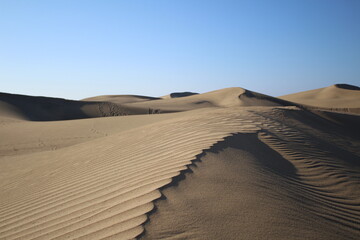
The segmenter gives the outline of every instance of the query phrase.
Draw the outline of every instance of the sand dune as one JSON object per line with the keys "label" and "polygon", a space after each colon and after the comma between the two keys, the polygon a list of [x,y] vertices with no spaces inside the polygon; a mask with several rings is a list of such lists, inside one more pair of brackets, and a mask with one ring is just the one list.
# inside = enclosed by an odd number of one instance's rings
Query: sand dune
{"label": "sand dune", "polygon": [[205,93],[183,97],[157,100],[138,103],[136,102],[123,105],[130,107],[137,107],[139,108],[144,107],[153,109],[157,109],[161,112],[168,112],[185,111],[202,108],[219,107],[246,106],[284,106],[295,105],[287,101],[254,92],[241,88],[228,88]]}
{"label": "sand dune", "polygon": [[[359,116],[320,110],[307,110],[293,103],[239,88],[229,88],[202,94],[170,99],[149,99],[142,101],[136,96],[104,96],[82,102],[59,99],[25,97],[28,105],[23,106],[24,96],[1,95],[0,110],[0,239],[245,239],[359,239],[360,205],[360,145]],[[114,105],[138,110],[137,115],[94,118],[99,115],[89,113],[92,107],[100,103],[110,103],[112,97]],[[93,118],[62,121],[27,121],[41,119],[56,120],[67,115],[70,120],[83,115]],[[158,109],[179,112],[164,114],[148,114],[147,109]],[[53,106],[58,106],[65,115],[60,115]]]}
{"label": "sand dune", "polygon": [[281,96],[280,98],[285,100],[307,105],[319,107],[331,108],[335,109],[348,108],[356,108],[360,109],[360,88],[355,86],[344,84],[336,84],[328,87],[291,94],[289,95]]}
{"label": "sand dune", "polygon": [[294,104],[289,102],[240,88],[229,88],[201,94],[177,98],[163,99],[143,96],[129,95],[107,95],[90,98],[85,99],[81,101],[69,100],[57,98],[37,97],[23,95],[0,93],[0,117],[12,118],[36,121],[44,121],[67,120],[89,118],[115,116],[148,114],[167,113],[185,111],[203,108],[214,107],[245,106],[285,106]]}
{"label": "sand dune", "polygon": [[160,114],[146,115],[128,116],[119,118],[113,117],[83,119],[79,120],[57,121],[38,122],[34,121],[20,121],[16,119],[4,118],[0,117],[0,136],[7,136],[0,138],[0,156],[17,155],[47,150],[51,151],[76,144],[107,136],[141,126],[147,125],[156,122],[177,117],[180,114]]}
{"label": "sand dune", "polygon": [[96,117],[100,117],[116,115],[126,115],[129,109],[123,108],[111,103],[103,102],[94,102],[76,101],[57,98],[41,97],[36,97],[23,95],[0,93],[0,104],[8,109],[5,111],[3,106],[0,110],[0,116],[5,117],[15,117],[27,120],[40,121],[68,120],[73,119],[78,119]]}
{"label": "sand dune", "polygon": [[101,96],[93,97],[83,99],[82,101],[90,101],[109,102],[119,104],[137,102],[141,102],[155,100],[160,99],[160,98],[144,96],[134,95],[105,95]]}
{"label": "sand dune", "polygon": [[[250,119],[258,123],[261,129],[255,133],[241,133],[228,137],[223,141],[216,144],[202,155],[190,166],[190,170],[183,173],[177,182],[163,190],[164,198],[156,203],[157,209],[150,217],[150,221],[145,227],[144,239],[355,239],[359,238],[358,224],[360,220],[359,190],[360,146],[357,140],[354,146],[348,146],[347,132],[313,114],[294,109],[253,110]],[[331,134],[322,129],[331,129]]]}

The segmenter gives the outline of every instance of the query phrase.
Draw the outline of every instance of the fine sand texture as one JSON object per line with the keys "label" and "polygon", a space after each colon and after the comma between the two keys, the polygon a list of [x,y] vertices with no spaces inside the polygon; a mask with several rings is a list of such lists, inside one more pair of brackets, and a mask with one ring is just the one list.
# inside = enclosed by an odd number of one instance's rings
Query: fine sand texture
{"label": "fine sand texture", "polygon": [[336,84],[331,86],[323,88],[301,92],[287,95],[279,97],[279,98],[301,104],[315,107],[326,108],[333,110],[349,112],[360,113],[360,89],[359,87],[346,84]]}
{"label": "fine sand texture", "polygon": [[101,96],[93,97],[83,99],[82,101],[89,101],[106,102],[110,102],[118,104],[128,103],[137,102],[141,102],[154,100],[161,99],[159,98],[146,96],[132,95],[105,95]]}
{"label": "fine sand texture", "polygon": [[[110,95],[91,98],[80,101],[6,94],[0,94],[0,239],[225,239],[360,239],[360,115],[334,112],[328,104],[325,109],[310,109],[299,104],[240,88],[227,88],[203,94],[158,98],[130,95]],[[345,98],[340,106],[354,107],[353,98]],[[119,109],[126,110],[128,114],[121,114]],[[99,104],[106,107],[99,111]]]}

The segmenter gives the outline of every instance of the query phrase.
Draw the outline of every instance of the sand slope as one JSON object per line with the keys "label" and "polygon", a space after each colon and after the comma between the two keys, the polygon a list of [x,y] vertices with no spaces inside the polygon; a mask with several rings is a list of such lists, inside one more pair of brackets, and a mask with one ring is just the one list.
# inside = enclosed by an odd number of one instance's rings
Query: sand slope
{"label": "sand slope", "polygon": [[122,115],[127,115],[128,109],[122,107],[111,103],[103,102],[86,102],[69,100],[57,98],[42,97],[38,97],[14,94],[0,93],[0,117],[13,118],[36,121],[44,121],[65,120],[98,117]]}
{"label": "sand slope", "polygon": [[144,96],[134,95],[104,95],[100,96],[86,98],[81,101],[90,101],[109,102],[119,104],[137,102],[141,102],[155,100],[160,99],[160,98]]}
{"label": "sand slope", "polygon": [[[191,171],[185,172],[176,184],[163,190],[164,198],[156,203],[157,209],[150,217],[150,221],[145,227],[144,239],[359,239],[360,208],[359,173],[360,168],[359,141],[353,146],[347,146],[350,139],[342,129],[312,114],[298,110],[276,109],[265,111],[253,111],[250,118],[260,123],[261,130],[256,133],[247,134],[241,133],[227,138],[214,146],[202,156],[190,167]],[[323,131],[319,126],[332,131]]]}
{"label": "sand slope", "polygon": [[0,156],[4,156],[24,154],[41,151],[53,151],[61,148],[107,136],[141,126],[147,125],[159,121],[178,117],[179,114],[174,113],[172,114],[158,114],[146,115],[126,116],[119,118],[115,117],[97,118],[93,118],[77,120],[39,122],[35,121],[24,121],[16,119],[0,117],[0,136],[4,136],[0,138]]}
{"label": "sand slope", "polygon": [[36,97],[23,95],[0,93],[0,117],[11,118],[35,121],[46,121],[67,120],[88,118],[101,117],[131,115],[152,114],[178,112],[211,107],[250,106],[285,106],[294,104],[289,102],[240,88],[229,88],[206,93],[177,98],[162,99],[143,96],[129,95],[107,95],[90,98],[80,101],[69,100],[57,98],[41,97]]}
{"label": "sand slope", "polygon": [[0,165],[0,239],[242,239],[359,239],[360,205],[360,135],[358,126],[359,116],[316,110],[310,111],[299,108],[288,102],[239,88],[232,88],[180,98],[142,101],[122,104],[130,109],[144,109],[161,107],[169,111],[184,111],[179,113],[126,116],[45,122],[31,122],[21,115],[32,108],[25,110],[7,99],[0,109]]}
{"label": "sand slope", "polygon": [[[157,189],[171,182],[171,177],[176,176],[197,155],[230,132],[231,125],[227,127],[222,124],[224,120],[220,117],[213,116],[205,123],[197,117],[171,120],[165,124],[156,124],[149,127],[143,127],[71,147],[61,149],[57,151],[36,153],[31,155],[21,155],[14,157],[3,157],[1,172],[1,197],[0,216],[3,220],[0,226],[0,235],[8,239],[14,239],[18,237],[27,238],[48,239],[57,237],[64,238],[69,238],[99,239],[104,237],[117,236],[136,237],[142,230],[141,225],[146,219],[145,213],[152,209],[151,201],[161,196]],[[240,127],[246,131],[252,131],[257,128],[249,123]],[[13,168],[14,161],[21,164],[22,168]],[[178,131],[179,126],[183,131]]]}
{"label": "sand slope", "polygon": [[159,110],[161,112],[168,112],[185,111],[202,108],[217,107],[247,106],[284,106],[295,105],[287,101],[265,95],[247,90],[242,88],[237,88],[228,88],[200,94],[177,98],[168,98],[138,103],[139,102],[125,104],[123,105],[130,107],[136,107],[140,108],[142,107]]}
{"label": "sand slope", "polygon": [[307,105],[319,107],[332,108],[360,108],[360,88],[355,86],[344,84],[336,84],[328,87],[296,93],[288,95],[282,96],[280,98],[285,100]]}

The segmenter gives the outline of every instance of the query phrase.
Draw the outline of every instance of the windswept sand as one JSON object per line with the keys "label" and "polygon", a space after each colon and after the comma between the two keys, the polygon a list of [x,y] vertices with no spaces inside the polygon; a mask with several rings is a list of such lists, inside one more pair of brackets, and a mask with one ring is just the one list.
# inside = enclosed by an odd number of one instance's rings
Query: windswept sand
{"label": "windswept sand", "polygon": [[160,98],[151,97],[147,96],[131,95],[104,95],[102,96],[92,97],[83,99],[82,101],[92,101],[105,102],[109,102],[119,104],[130,103],[137,102],[141,102],[155,100],[162,99]]}
{"label": "windswept sand", "polygon": [[[247,239],[360,239],[360,116],[319,110],[306,110],[297,104],[238,88],[230,88],[186,97],[161,99],[136,96],[104,96],[76,101],[3,94],[0,103],[0,239]],[[99,103],[119,109],[127,109],[128,115],[110,117],[111,108],[99,114]],[[148,109],[158,109],[162,112],[177,112],[164,114],[154,114]],[[64,113],[53,116],[55,104]],[[347,106],[353,107],[350,99]]]}
{"label": "windswept sand", "polygon": [[279,97],[279,98],[301,104],[311,106],[323,108],[328,108],[334,110],[351,112],[360,113],[360,88],[355,86],[344,84],[336,84],[328,87],[312,90],[291,94]]}

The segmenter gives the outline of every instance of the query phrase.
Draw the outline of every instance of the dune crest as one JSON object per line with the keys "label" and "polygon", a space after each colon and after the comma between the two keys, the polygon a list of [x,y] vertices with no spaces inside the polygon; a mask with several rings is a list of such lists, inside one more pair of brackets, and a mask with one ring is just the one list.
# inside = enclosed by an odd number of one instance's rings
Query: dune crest
{"label": "dune crest", "polygon": [[124,104],[124,105],[129,107],[146,108],[157,109],[162,112],[170,112],[187,111],[202,108],[234,107],[235,106],[286,106],[297,105],[290,102],[265,95],[237,87],[227,88],[213,91],[201,94],[192,95],[179,98],[167,98],[139,103],[135,102],[134,103]]}
{"label": "dune crest", "polygon": [[328,108],[332,109],[339,108],[360,108],[360,89],[359,87],[346,84],[336,84],[328,87],[312,90],[297,93],[286,95],[279,97],[279,98],[297,103],[311,106]]}
{"label": "dune crest", "polygon": [[100,117],[134,115],[180,112],[204,108],[230,107],[237,106],[287,106],[296,105],[290,102],[240,88],[227,88],[201,94],[185,94],[186,96],[171,98],[157,98],[133,95],[107,95],[89,98],[79,101],[56,98],[27,96],[23,95],[0,93],[0,116],[19,119],[35,121],[51,121],[68,120]]}
{"label": "dune crest", "polygon": [[146,96],[134,95],[103,95],[101,96],[91,97],[83,99],[81,100],[84,101],[88,101],[105,102],[109,102],[117,104],[129,103],[136,102],[141,102],[154,100],[161,99],[159,98]]}

